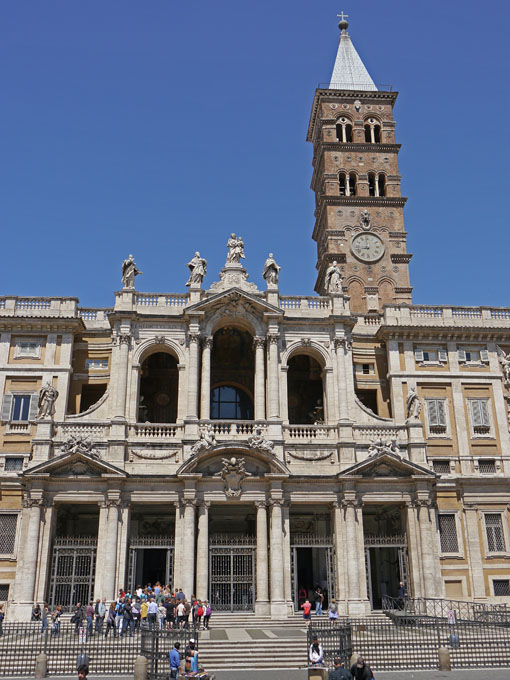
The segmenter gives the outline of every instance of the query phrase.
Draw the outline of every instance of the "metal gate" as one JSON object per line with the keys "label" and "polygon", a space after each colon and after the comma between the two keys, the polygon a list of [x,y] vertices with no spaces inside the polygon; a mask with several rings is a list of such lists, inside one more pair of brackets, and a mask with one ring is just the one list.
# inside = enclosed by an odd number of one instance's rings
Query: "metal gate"
{"label": "metal gate", "polygon": [[407,538],[404,533],[403,535],[385,536],[377,536],[365,535],[364,541],[365,547],[365,565],[366,573],[367,595],[373,609],[372,578],[370,556],[369,552],[370,548],[395,548],[397,552],[399,568],[399,580],[405,584],[409,596],[411,592],[409,580],[408,551],[407,548]]}
{"label": "metal gate", "polygon": [[56,537],[54,541],[52,552],[51,567],[48,597],[48,605],[52,611],[60,603],[65,611],[69,611],[78,603],[88,603],[92,600],[95,576],[97,537]]}
{"label": "metal gate", "polygon": [[[291,583],[294,605],[295,609],[299,609],[299,605],[298,590],[300,585],[298,582],[298,561],[297,550],[301,548],[313,548],[325,550],[326,565],[326,577],[328,598],[329,602],[336,597],[335,593],[336,589],[335,570],[335,553],[333,540],[331,536],[308,534],[291,534]],[[313,584],[314,587],[319,584]]]}
{"label": "metal gate", "polygon": [[219,611],[253,611],[255,599],[255,555],[256,543],[253,537],[212,536],[209,542],[209,600],[213,609]]}
{"label": "metal gate", "polygon": [[[136,583],[137,571],[137,562],[139,558],[139,551],[149,549],[161,549],[166,550],[165,583],[173,587],[174,561],[174,537],[164,536],[134,536],[129,541],[128,577],[127,582],[133,593],[139,583]],[[144,586],[147,584],[140,584]]]}

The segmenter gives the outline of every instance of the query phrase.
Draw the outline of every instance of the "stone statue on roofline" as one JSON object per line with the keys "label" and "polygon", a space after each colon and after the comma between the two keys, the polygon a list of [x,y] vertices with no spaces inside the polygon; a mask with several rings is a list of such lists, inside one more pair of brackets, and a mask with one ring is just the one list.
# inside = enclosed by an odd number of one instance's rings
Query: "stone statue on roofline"
{"label": "stone statue on roofline", "polygon": [[135,285],[135,277],[143,273],[137,267],[132,254],[130,254],[128,258],[123,261],[122,268],[122,284],[124,289],[134,289]]}
{"label": "stone statue on roofline", "polygon": [[242,237],[240,236],[237,237],[233,232],[227,242],[228,251],[227,255],[226,264],[240,264],[241,259],[245,259],[244,248],[244,243]]}
{"label": "stone statue on roofline", "polygon": [[269,253],[268,257],[265,262],[263,271],[262,275],[268,285],[277,285],[278,283],[280,268],[277,264],[273,257],[273,253]]}
{"label": "stone statue on roofline", "polygon": [[191,286],[196,284],[201,285],[207,272],[207,260],[201,257],[199,252],[197,251],[194,255],[193,259],[187,263],[187,267],[189,268],[190,272],[190,276],[185,286]]}

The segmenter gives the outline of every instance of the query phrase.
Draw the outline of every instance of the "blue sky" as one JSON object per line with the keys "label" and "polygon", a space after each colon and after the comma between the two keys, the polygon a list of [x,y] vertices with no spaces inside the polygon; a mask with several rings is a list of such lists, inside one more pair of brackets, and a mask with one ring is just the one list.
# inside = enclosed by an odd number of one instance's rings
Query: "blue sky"
{"label": "blue sky", "polygon": [[349,33],[375,82],[392,84],[400,93],[395,110],[404,193],[409,199],[405,212],[415,303],[509,305],[508,278],[509,104],[507,34],[510,17],[509,2],[458,0],[419,2],[406,0],[280,1],[211,2],[156,0],[3,0],[0,4],[0,88],[0,218],[2,246],[1,294],[78,296],[83,306],[111,306],[120,282],[120,263],[131,251],[144,275],[136,279],[139,291],[184,292],[188,273],[185,265],[197,248],[209,262],[206,286],[216,280],[225,259],[227,236],[232,230],[244,236],[250,280],[260,284],[263,261],[271,250],[282,268],[280,288],[283,294],[313,294],[317,245],[312,240],[314,201],[310,188],[312,150],[305,137],[315,87],[330,78],[338,41],[337,13],[342,9],[350,15]]}

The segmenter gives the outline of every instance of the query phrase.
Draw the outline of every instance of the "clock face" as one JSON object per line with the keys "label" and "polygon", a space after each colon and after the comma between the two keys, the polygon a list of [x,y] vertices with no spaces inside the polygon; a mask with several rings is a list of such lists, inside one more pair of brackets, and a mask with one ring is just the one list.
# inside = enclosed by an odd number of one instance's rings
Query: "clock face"
{"label": "clock face", "polygon": [[375,261],[381,258],[385,250],[384,245],[379,237],[371,233],[360,233],[353,238],[351,242],[351,249],[354,255],[359,259],[365,262]]}

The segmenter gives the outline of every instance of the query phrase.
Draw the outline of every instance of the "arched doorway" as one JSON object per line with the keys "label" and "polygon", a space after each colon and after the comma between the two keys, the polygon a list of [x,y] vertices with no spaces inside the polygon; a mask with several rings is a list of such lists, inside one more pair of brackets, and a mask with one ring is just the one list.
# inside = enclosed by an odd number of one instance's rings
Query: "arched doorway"
{"label": "arched doorway", "polygon": [[218,330],[214,335],[211,362],[211,419],[230,420],[253,420],[254,361],[253,338],[247,331],[230,326],[226,326]]}
{"label": "arched doorway", "polygon": [[322,377],[322,369],[317,360],[306,354],[302,354],[291,357],[288,363],[287,381],[288,389],[288,411],[290,424],[315,424],[324,422],[324,393]]}
{"label": "arched doorway", "polygon": [[178,386],[178,362],[174,356],[166,352],[156,352],[148,357],[141,365],[141,372],[138,414],[138,422],[161,423],[175,423],[177,418]]}

